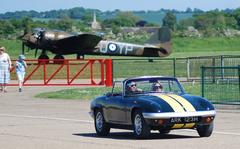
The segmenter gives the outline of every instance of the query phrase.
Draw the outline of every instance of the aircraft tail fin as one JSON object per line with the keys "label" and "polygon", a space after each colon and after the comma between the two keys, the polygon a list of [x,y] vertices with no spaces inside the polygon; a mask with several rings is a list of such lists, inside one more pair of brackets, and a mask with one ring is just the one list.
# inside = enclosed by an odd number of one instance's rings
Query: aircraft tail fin
{"label": "aircraft tail fin", "polygon": [[161,43],[169,42],[171,39],[171,34],[169,28],[165,27],[161,27],[156,33],[152,35],[148,41],[146,43],[154,45]]}
{"label": "aircraft tail fin", "polygon": [[161,54],[161,56],[166,56],[170,54],[172,52],[171,47],[172,47],[171,40],[171,33],[169,28],[167,27],[161,27],[156,33],[152,35],[148,41],[145,43],[148,45],[154,45],[152,46],[146,46],[144,49],[146,53],[148,49],[149,50],[148,52],[152,51],[153,50],[154,52],[154,49],[160,52]]}

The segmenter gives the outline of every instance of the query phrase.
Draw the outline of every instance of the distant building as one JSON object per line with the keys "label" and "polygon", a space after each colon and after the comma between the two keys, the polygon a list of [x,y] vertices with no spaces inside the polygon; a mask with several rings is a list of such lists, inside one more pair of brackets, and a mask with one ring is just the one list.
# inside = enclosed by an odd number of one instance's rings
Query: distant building
{"label": "distant building", "polygon": [[136,33],[142,31],[144,31],[151,34],[157,32],[158,31],[160,27],[121,27],[122,32],[124,33],[128,33],[132,32]]}
{"label": "distant building", "polygon": [[101,30],[101,26],[99,22],[97,22],[96,17],[96,15],[94,11],[93,18],[93,22],[91,24],[91,28],[94,30]]}

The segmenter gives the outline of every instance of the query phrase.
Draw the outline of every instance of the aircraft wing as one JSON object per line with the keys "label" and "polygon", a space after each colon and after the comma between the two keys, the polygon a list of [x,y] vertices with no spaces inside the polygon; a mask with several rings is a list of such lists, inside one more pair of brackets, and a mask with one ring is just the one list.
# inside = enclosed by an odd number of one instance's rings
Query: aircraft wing
{"label": "aircraft wing", "polygon": [[96,35],[90,34],[79,34],[81,35],[71,36],[66,38],[60,39],[56,41],[56,47],[58,47],[62,49],[69,49],[67,50],[73,49],[77,49],[81,50],[86,49],[92,49],[96,47],[96,46],[102,39],[101,37]]}

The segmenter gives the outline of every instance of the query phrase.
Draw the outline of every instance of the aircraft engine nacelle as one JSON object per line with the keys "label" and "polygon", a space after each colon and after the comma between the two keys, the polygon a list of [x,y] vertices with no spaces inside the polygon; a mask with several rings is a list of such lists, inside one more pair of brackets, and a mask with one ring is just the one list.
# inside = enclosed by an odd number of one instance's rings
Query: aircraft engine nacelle
{"label": "aircraft engine nacelle", "polygon": [[72,36],[74,35],[71,34],[66,32],[58,31],[44,31],[42,37],[43,35],[42,39],[45,40],[49,40],[54,41],[58,40]]}

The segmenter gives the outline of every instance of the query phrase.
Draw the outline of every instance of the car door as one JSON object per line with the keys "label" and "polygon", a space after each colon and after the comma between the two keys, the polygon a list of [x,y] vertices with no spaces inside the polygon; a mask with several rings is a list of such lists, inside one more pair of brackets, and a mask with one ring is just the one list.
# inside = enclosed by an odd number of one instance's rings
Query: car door
{"label": "car door", "polygon": [[122,124],[126,123],[126,100],[123,99],[122,94],[120,95],[113,95],[108,97],[106,106],[107,114],[108,121],[114,123],[124,123]]}

